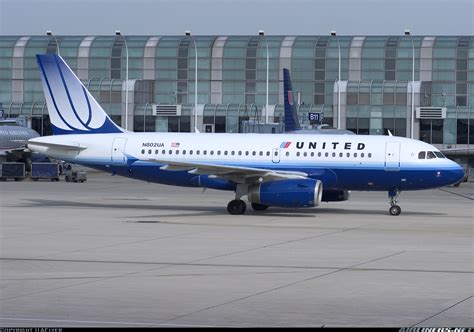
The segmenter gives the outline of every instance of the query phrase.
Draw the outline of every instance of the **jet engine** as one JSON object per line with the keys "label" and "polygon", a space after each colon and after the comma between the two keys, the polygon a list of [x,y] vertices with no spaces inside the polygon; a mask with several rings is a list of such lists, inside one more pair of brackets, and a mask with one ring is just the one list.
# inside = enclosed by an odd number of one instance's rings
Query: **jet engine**
{"label": "jet engine", "polygon": [[248,198],[251,203],[262,205],[282,207],[314,207],[319,205],[321,201],[323,191],[322,188],[322,183],[320,180],[310,179],[289,179],[287,180],[281,180],[271,181],[250,185],[248,193]]}

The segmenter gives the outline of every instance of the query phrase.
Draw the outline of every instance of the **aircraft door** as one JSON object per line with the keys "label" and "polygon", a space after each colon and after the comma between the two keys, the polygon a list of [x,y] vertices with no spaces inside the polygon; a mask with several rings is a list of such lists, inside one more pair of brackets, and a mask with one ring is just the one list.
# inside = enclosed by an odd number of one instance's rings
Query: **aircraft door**
{"label": "aircraft door", "polygon": [[275,163],[279,163],[280,161],[280,149],[278,148],[276,148],[272,150],[272,162]]}
{"label": "aircraft door", "polygon": [[114,138],[111,154],[112,164],[117,165],[121,165],[126,164],[126,160],[127,160],[125,153],[125,147],[127,139],[125,138]]}
{"label": "aircraft door", "polygon": [[399,171],[400,169],[400,143],[398,142],[387,142],[386,144],[385,161],[385,170],[388,171]]}

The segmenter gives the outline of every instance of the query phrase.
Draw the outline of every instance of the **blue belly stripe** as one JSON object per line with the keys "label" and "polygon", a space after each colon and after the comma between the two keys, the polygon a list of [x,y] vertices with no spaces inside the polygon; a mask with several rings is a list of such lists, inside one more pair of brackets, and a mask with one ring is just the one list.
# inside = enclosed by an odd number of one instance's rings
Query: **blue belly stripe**
{"label": "blue belly stripe", "polygon": [[[385,171],[383,163],[360,165],[327,165],[315,166],[296,164],[288,164],[256,163],[251,164],[243,163],[225,163],[229,165],[262,168],[271,168],[275,170],[296,171],[308,173],[311,178],[322,180],[324,189],[345,190],[358,190],[385,191],[395,188],[402,190],[419,190],[439,187],[456,182],[461,177],[459,168],[449,168],[432,165],[428,167],[416,167],[412,165],[405,166],[402,164],[399,171]],[[118,175],[145,181],[178,186],[196,187],[200,185],[196,180],[196,175],[183,171],[168,171],[159,169],[161,165],[153,162],[137,161],[130,165],[111,165],[110,160],[104,159],[80,160],[81,165]],[[233,187],[223,186],[222,190],[233,190]]]}

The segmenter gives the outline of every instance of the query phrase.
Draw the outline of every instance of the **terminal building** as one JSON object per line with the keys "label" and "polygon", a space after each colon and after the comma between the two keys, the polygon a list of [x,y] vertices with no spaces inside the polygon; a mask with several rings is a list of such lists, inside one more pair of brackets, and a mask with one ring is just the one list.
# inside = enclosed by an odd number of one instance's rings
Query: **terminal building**
{"label": "terminal building", "polygon": [[200,132],[243,132],[247,121],[277,123],[283,122],[283,68],[290,69],[299,118],[304,126],[314,125],[307,115],[314,112],[323,114],[323,123],[360,134],[382,135],[388,132],[425,141],[443,149],[467,148],[459,157],[472,159],[474,140],[474,36],[415,36],[407,34],[398,36],[269,36],[265,35],[245,36],[126,36],[117,33],[110,36],[0,36],[0,108],[6,117],[26,116],[31,126],[43,135],[50,134],[48,116],[35,54],[56,53],[61,55],[116,123],[136,132],[191,132],[196,126]]}

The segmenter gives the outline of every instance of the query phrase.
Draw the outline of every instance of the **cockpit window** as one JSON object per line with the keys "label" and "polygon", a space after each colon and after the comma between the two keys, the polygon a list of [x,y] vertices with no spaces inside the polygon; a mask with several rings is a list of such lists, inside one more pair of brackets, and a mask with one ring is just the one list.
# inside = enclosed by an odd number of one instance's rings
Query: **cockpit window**
{"label": "cockpit window", "polygon": [[435,152],[429,151],[427,153],[427,159],[432,159],[436,158],[436,155],[433,153]]}
{"label": "cockpit window", "polygon": [[444,154],[438,151],[434,151],[434,154],[439,158],[447,158],[443,155]]}
{"label": "cockpit window", "polygon": [[418,159],[425,159],[426,153],[425,151],[421,151],[420,153],[419,151]]}

